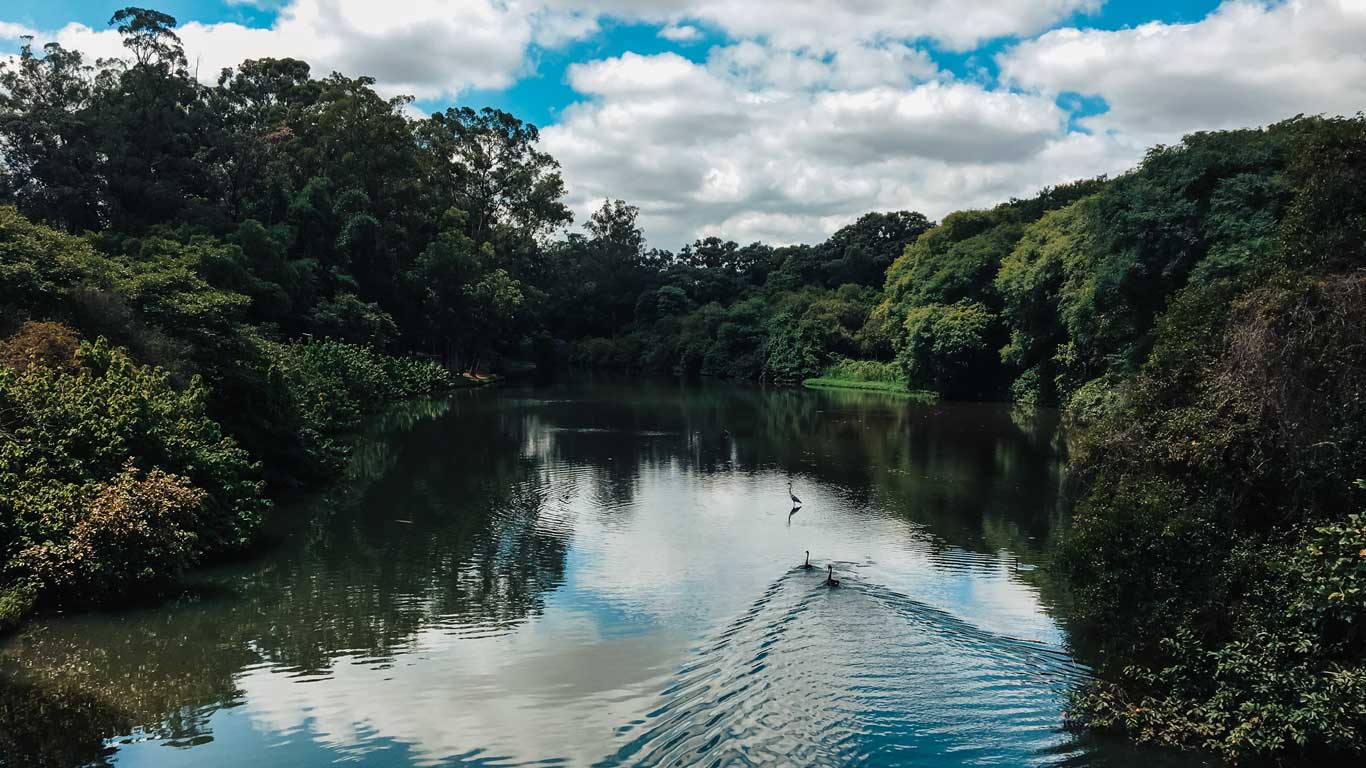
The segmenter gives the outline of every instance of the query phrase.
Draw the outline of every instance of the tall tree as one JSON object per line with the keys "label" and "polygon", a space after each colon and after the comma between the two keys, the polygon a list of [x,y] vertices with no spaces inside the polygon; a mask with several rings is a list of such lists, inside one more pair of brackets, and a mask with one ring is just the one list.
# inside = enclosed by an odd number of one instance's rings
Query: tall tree
{"label": "tall tree", "polygon": [[468,213],[467,234],[477,242],[490,242],[514,235],[539,240],[573,219],[563,201],[565,190],[557,162],[550,155],[537,149],[539,129],[501,110],[461,107],[434,114],[417,127],[417,136],[427,152],[426,165],[430,184],[445,190],[453,205]]}
{"label": "tall tree", "polygon": [[26,39],[17,58],[7,63],[0,62],[0,199],[13,201],[26,215],[74,231],[95,230],[101,225],[100,202],[104,193],[103,179],[98,169],[100,155],[95,138],[94,116],[89,110],[95,76],[79,52],[66,50],[54,42],[45,45],[40,56],[34,52],[31,38]]}

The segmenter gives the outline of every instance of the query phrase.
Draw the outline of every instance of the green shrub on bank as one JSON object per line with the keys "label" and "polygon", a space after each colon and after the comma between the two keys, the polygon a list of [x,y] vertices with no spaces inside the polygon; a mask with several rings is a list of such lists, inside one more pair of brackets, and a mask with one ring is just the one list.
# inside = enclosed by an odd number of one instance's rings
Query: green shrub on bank
{"label": "green shrub on bank", "polygon": [[[266,507],[256,469],[245,453],[206,414],[207,391],[196,377],[185,389],[174,385],[164,370],[136,364],[126,352],[101,341],[80,344],[69,367],[31,366],[23,370],[0,365],[0,555],[6,583],[23,586],[40,600],[74,598],[84,602],[102,592],[115,592],[131,583],[171,579],[202,554],[229,551],[245,545],[257,530]],[[12,594],[5,600],[12,606],[19,599]]]}
{"label": "green shrub on bank", "polygon": [[48,589],[64,595],[79,595],[82,601],[123,593],[128,587],[168,580],[179,575],[196,562],[200,554],[197,531],[206,493],[182,478],[154,468],[144,475],[130,461],[116,477],[99,485],[79,509],[64,541],[35,544],[19,553],[17,567]]}
{"label": "green shrub on bank", "polygon": [[413,358],[389,356],[367,347],[327,339],[316,341],[286,344],[268,343],[268,350],[282,383],[301,415],[304,427],[324,436],[331,436],[356,428],[365,414],[373,412],[378,405],[416,397],[436,395],[449,391],[455,384],[449,370],[437,363]]}
{"label": "green shrub on bank", "polygon": [[1220,285],[1193,288],[1179,296],[1158,323],[1152,354],[1141,375],[1105,405],[1074,397],[1074,406],[1088,402],[1071,470],[1082,490],[1074,524],[1056,561],[1074,587],[1074,613],[1099,661],[1100,679],[1079,693],[1072,712],[1075,721],[1166,745],[1207,749],[1234,763],[1281,759],[1328,763],[1366,748],[1366,526],[1359,477],[1366,476],[1366,275],[1358,272],[1314,278],[1281,277],[1230,302]]}
{"label": "green shrub on bank", "polygon": [[894,363],[871,360],[858,360],[847,358],[838,358],[821,373],[821,378],[825,379],[877,383],[905,385],[905,378],[898,366]]}

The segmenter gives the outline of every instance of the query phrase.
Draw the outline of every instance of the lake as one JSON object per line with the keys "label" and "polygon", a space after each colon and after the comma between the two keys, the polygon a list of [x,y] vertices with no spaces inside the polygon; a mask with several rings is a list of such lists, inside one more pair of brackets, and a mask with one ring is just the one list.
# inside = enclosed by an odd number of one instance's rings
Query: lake
{"label": "lake", "polygon": [[[188,593],[166,604],[42,620],[0,643],[0,765],[319,766],[345,761],[377,766],[647,765],[913,766],[1158,765],[1174,758],[1068,733],[1061,728],[1068,690],[1089,674],[1070,654],[1063,612],[1048,567],[1048,550],[1061,529],[1059,427],[1056,413],[994,404],[921,404],[888,395],[585,376],[554,384],[483,390],[397,409],[359,443],[347,481],[316,497],[279,506],[264,551],[250,560],[194,573]],[[828,564],[842,585],[824,587]]]}

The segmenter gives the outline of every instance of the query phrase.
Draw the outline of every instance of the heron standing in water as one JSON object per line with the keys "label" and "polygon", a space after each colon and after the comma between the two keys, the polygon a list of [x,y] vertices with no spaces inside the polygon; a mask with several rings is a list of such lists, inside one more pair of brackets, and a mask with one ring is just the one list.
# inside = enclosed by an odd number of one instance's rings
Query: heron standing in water
{"label": "heron standing in water", "polygon": [[800,499],[792,492],[792,484],[789,480],[788,486],[790,498],[794,506],[798,506],[802,503]]}

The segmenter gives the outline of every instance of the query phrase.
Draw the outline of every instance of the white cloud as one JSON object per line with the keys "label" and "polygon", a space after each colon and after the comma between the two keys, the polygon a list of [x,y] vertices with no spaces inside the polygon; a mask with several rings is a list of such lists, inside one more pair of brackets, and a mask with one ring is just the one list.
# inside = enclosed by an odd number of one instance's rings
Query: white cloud
{"label": "white cloud", "polygon": [[1095,11],[1102,0],[950,0],[860,0],[854,3],[847,0],[542,0],[549,4],[656,22],[702,21],[738,38],[762,38],[784,47],[811,47],[829,51],[852,41],[875,41],[932,39],[956,49],[968,49],[987,39],[1034,34],[1077,13]]}
{"label": "white cloud", "polygon": [[671,41],[683,43],[694,42],[702,38],[702,33],[696,26],[686,25],[668,24],[659,31],[658,36]]}
{"label": "white cloud", "polygon": [[1142,150],[1116,137],[1066,133],[1065,115],[1049,97],[995,90],[938,76],[927,62],[903,51],[894,55],[915,64],[889,77],[885,68],[877,78],[845,61],[878,61],[887,52],[848,50],[835,57],[811,57],[750,42],[713,50],[707,63],[698,64],[671,53],[648,56],[633,54],[577,65],[570,69],[570,84],[585,97],[542,133],[546,148],[563,163],[574,207],[583,217],[605,197],[622,197],[641,207],[643,224],[653,243],[674,248],[698,235],[716,233],[742,241],[761,239],[777,242],[817,241],[866,210],[911,208],[936,217],[959,207],[992,204],[1014,195],[1028,195],[1044,185],[1122,169]]}
{"label": "white cloud", "polygon": [[37,34],[36,31],[20,24],[0,20],[0,39],[7,42],[16,41],[23,37]]}
{"label": "white cloud", "polygon": [[1228,2],[1200,22],[1185,24],[1150,23],[1119,31],[1059,29],[1013,47],[998,58],[1002,75],[1009,83],[1049,94],[1072,91],[1104,97],[1110,110],[1085,122],[1089,128],[1119,131],[1145,143],[1172,141],[1188,131],[1260,125],[1302,113],[1354,113],[1366,105],[1366,0],[1306,1],[1282,3]]}
{"label": "white cloud", "polygon": [[[271,28],[252,28],[233,23],[186,22],[177,28],[191,63],[204,81],[214,81],[220,68],[233,66],[248,58],[290,56],[308,61],[318,77],[337,70],[351,76],[372,75],[385,95],[409,94],[424,98],[451,96],[472,88],[496,89],[511,86],[526,68],[526,54],[533,40],[558,44],[590,33],[597,28],[595,20],[571,13],[528,13],[522,8],[496,0],[416,0],[399,3],[362,0],[294,0],[283,8]],[[81,50],[90,58],[124,55],[119,37],[115,31],[71,23],[51,36],[66,47]]]}

